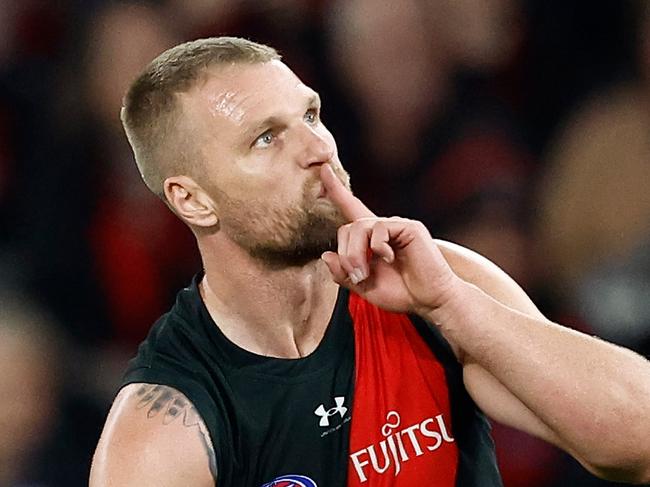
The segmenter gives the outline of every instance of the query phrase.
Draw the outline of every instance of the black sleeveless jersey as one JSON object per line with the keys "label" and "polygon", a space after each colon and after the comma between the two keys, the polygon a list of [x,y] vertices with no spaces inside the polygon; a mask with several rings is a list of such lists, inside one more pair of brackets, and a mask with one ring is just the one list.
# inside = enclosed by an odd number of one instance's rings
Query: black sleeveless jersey
{"label": "black sleeveless jersey", "polygon": [[197,276],[189,287],[181,291],[172,310],[158,320],[127,369],[122,386],[137,382],[168,385],[180,391],[194,404],[208,428],[215,449],[218,487],[295,487],[392,486],[490,487],[501,486],[488,422],[464,389],[461,368],[441,334],[416,317],[386,312],[341,288],[335,308],[321,343],[311,355],[298,359],[269,358],[251,353],[230,342],[212,320],[200,296]]}

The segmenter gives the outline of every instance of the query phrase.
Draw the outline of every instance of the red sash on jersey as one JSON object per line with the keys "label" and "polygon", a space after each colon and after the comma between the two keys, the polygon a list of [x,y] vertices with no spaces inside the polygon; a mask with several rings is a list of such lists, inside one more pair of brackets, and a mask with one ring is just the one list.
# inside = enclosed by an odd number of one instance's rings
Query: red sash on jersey
{"label": "red sash on jersey", "polygon": [[449,395],[444,369],[406,315],[386,312],[367,302],[354,293],[350,293],[349,308],[354,325],[356,373],[348,465],[348,487],[355,487],[410,487],[417,486],[454,487],[458,460],[458,452],[451,427],[451,417]]}

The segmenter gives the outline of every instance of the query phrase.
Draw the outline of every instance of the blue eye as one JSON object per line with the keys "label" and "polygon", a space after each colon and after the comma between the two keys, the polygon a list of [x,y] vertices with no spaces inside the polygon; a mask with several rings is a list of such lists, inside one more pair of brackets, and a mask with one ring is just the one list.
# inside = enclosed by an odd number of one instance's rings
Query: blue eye
{"label": "blue eye", "polygon": [[312,108],[307,111],[304,116],[304,120],[308,123],[310,124],[314,124],[318,122],[319,117],[318,112],[315,108]]}
{"label": "blue eye", "polygon": [[261,148],[269,146],[273,141],[275,137],[273,133],[269,130],[260,135],[253,143],[253,147],[256,147]]}

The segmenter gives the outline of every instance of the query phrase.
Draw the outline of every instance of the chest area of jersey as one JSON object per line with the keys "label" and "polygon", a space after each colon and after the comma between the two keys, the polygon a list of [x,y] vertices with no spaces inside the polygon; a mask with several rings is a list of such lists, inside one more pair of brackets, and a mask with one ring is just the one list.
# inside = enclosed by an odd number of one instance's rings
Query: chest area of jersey
{"label": "chest area of jersey", "polygon": [[458,450],[453,436],[449,390],[444,368],[406,316],[384,312],[353,296],[350,302],[350,312],[353,317],[355,333],[355,362],[354,399],[348,454],[348,486],[370,485],[375,486],[400,486],[419,485],[454,486],[458,462]]}
{"label": "chest area of jersey", "polygon": [[406,316],[386,313],[352,297],[348,305],[353,325],[354,339],[345,358],[333,367],[297,383],[281,383],[254,381],[238,389],[243,406],[237,411],[232,431],[236,466],[232,485],[325,487],[338,486],[409,486],[422,484],[450,487],[455,486],[458,452],[451,425],[450,402],[445,370]]}

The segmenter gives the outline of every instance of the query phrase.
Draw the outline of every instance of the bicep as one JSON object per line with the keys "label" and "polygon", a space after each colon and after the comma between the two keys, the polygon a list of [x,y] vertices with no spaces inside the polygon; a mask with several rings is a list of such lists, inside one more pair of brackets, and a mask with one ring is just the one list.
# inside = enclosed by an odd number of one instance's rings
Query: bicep
{"label": "bicep", "polygon": [[[473,361],[471,356],[463,355],[462,350],[457,350],[458,355],[463,357],[463,377],[466,389],[480,408],[491,418],[499,422],[521,430],[562,448],[560,440],[547,425],[542,422],[535,414],[488,371],[479,364]],[[511,308],[539,319],[546,319],[519,285],[502,270],[490,261],[470,250],[448,242],[436,241],[448,262],[456,274],[464,280],[478,287],[498,301]]]}
{"label": "bicep", "polygon": [[[581,455],[568,445],[525,404],[488,370],[456,346],[457,357],[462,358],[464,383],[469,394],[481,409],[490,417],[497,421],[540,438],[568,452],[586,468],[597,475],[603,475],[597,468],[582,459]],[[502,270],[490,261],[469,250],[454,244],[437,241],[445,257],[456,274],[464,280],[476,286],[494,299],[507,307],[541,321],[548,321],[518,284]],[[540,375],[545,372],[540,369]]]}
{"label": "bicep", "polygon": [[550,428],[537,417],[534,413],[491,374],[478,364],[472,363],[471,360],[463,366],[463,378],[466,389],[481,410],[490,418],[500,423],[525,432],[531,435],[544,440],[558,447],[566,449],[566,447]]}
{"label": "bicep", "polygon": [[131,384],[120,391],[111,409],[95,453],[91,470],[90,487],[131,486],[156,486],[171,487],[191,485],[202,486],[214,486],[216,477],[214,450],[208,433],[202,420],[193,405],[182,393],[170,387],[150,384]]}
{"label": "bicep", "polygon": [[503,385],[500,381],[478,364],[474,363],[470,360],[463,366],[463,378],[466,389],[479,408],[491,419],[507,426],[517,429],[547,442],[569,453],[588,470],[599,476],[597,471],[581,458],[579,453],[563,442],[559,436]]}
{"label": "bicep", "polygon": [[438,246],[454,272],[462,279],[476,286],[495,299],[508,307],[536,318],[546,319],[522,288],[504,271],[488,259],[471,250],[450,242],[435,240]]}

